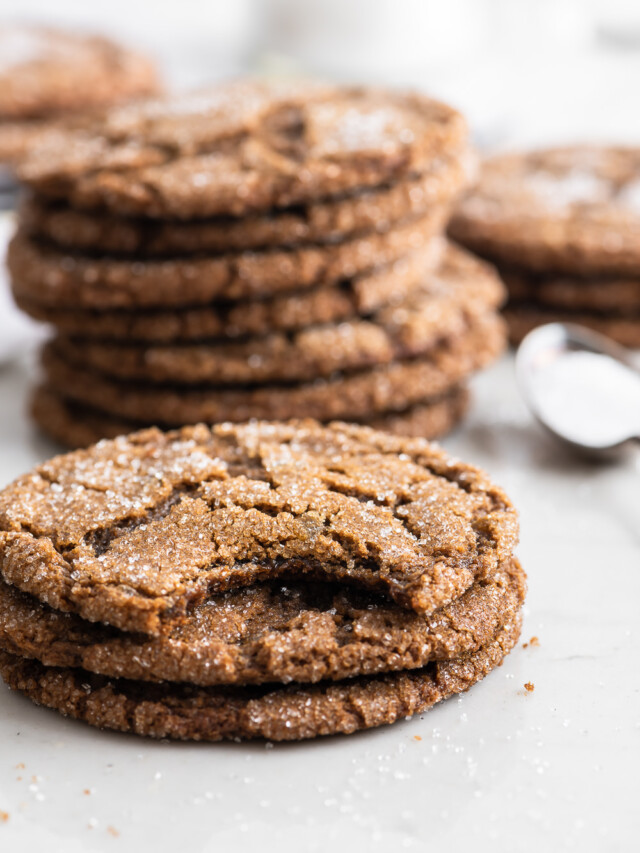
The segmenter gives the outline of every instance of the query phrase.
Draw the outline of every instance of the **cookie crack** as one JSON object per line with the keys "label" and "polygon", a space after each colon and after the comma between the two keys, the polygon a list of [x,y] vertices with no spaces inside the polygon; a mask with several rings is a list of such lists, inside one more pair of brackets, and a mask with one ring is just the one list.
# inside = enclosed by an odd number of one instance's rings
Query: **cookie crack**
{"label": "cookie crack", "polygon": [[197,497],[199,487],[188,484],[184,484],[173,489],[170,495],[159,503],[147,508],[143,516],[129,517],[125,518],[109,526],[96,528],[86,533],[82,540],[82,544],[87,545],[93,550],[95,557],[100,557],[108,551],[113,541],[125,533],[131,532],[153,522],[160,521],[168,515],[172,508],[182,501],[184,497],[190,496]]}

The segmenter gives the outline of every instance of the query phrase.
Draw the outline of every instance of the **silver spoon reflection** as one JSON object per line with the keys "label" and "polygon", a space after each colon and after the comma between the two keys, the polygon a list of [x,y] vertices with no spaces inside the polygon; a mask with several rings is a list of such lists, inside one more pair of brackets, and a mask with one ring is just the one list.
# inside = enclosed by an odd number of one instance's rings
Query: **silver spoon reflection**
{"label": "silver spoon reflection", "polygon": [[553,323],[535,329],[526,336],[519,347],[516,359],[517,378],[524,397],[536,418],[554,435],[578,449],[594,453],[611,451],[622,447],[632,440],[640,440],[640,372],[635,368],[627,351],[603,336],[576,325]]}

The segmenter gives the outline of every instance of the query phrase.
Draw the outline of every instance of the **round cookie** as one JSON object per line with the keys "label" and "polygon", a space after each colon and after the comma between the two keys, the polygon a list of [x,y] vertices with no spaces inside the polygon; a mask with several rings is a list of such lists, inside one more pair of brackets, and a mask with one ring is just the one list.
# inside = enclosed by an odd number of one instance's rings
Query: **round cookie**
{"label": "round cookie", "polygon": [[417,403],[402,411],[391,411],[364,418],[360,421],[372,428],[385,431],[395,435],[433,440],[448,434],[458,425],[468,410],[470,401],[470,392],[465,386],[459,386],[440,396]]}
{"label": "round cookie", "polygon": [[[112,439],[152,425],[115,417],[68,400],[45,386],[39,386],[32,395],[30,408],[31,416],[42,431],[60,444],[70,449],[86,447],[103,439]],[[442,397],[418,403],[404,411],[378,414],[361,420],[374,429],[384,430],[397,435],[435,439],[447,434],[457,425],[467,411],[469,403],[469,391],[465,388],[457,388]]]}
{"label": "round cookie", "polygon": [[85,114],[81,113],[72,116],[44,118],[19,121],[15,120],[7,121],[0,120],[0,163],[10,167],[9,172],[14,180],[13,171],[18,163],[26,157],[27,152],[45,143],[53,136],[65,131],[70,126],[78,126],[88,118]]}
{"label": "round cookie", "polygon": [[458,241],[484,256],[540,271],[558,271],[587,275],[599,273],[636,274],[640,271],[640,149],[577,146],[493,157],[483,165],[477,185],[461,202],[450,225],[450,233]]}
{"label": "round cookie", "polygon": [[56,309],[26,300],[17,292],[13,294],[19,307],[35,319],[52,324],[63,334],[91,339],[124,341],[130,340],[174,343],[178,341],[265,335],[275,331],[293,331],[315,324],[336,322],[371,313],[384,305],[400,301],[418,288],[426,287],[442,258],[444,242],[433,238],[423,247],[390,264],[334,284],[269,298],[216,303],[194,307],[168,310],[122,311]]}
{"label": "round cookie", "polygon": [[376,187],[333,199],[323,199],[288,209],[278,209],[262,214],[239,218],[222,217],[190,221],[125,218],[98,212],[74,209],[62,203],[52,203],[43,198],[33,196],[25,200],[20,211],[21,224],[31,236],[43,238],[65,249],[95,253],[147,256],[221,252],[332,242],[372,231],[387,231],[397,222],[426,215],[435,208],[447,208],[462,187],[472,169],[470,152],[460,152],[453,156],[447,155],[434,160],[425,173],[390,185]]}
{"label": "round cookie", "polygon": [[422,248],[440,229],[444,212],[437,210],[421,219],[401,224],[386,233],[374,233],[335,244],[258,252],[247,252],[156,260],[123,259],[69,255],[53,247],[35,242],[22,231],[18,231],[9,246],[7,259],[16,298],[59,309],[129,309],[201,305],[216,300],[235,300],[266,297],[335,283],[396,261],[412,251]]}
{"label": "round cookie", "polygon": [[53,607],[126,630],[159,635],[164,624],[191,609],[211,593],[254,584],[263,580],[315,578],[378,591],[403,607],[425,615],[455,600],[475,582],[490,580],[513,553],[518,531],[517,516],[508,498],[477,469],[454,460],[424,440],[400,438],[358,426],[305,421],[287,424],[258,422],[189,427],[168,434],[152,429],[52,459],[0,491],[0,572],[6,581]]}
{"label": "round cookie", "polygon": [[433,660],[451,659],[475,651],[490,641],[500,626],[514,618],[525,597],[525,576],[515,560],[507,565],[489,582],[476,583],[457,600],[425,618],[373,595],[322,583],[266,583],[209,597],[182,617],[167,622],[161,636],[152,638],[122,632],[54,610],[0,580],[0,649],[38,660],[47,666],[79,668],[111,677],[151,681],[184,682],[195,685],[315,682],[422,667]]}
{"label": "round cookie", "polygon": [[114,380],[65,359],[52,341],[43,349],[42,362],[47,384],[61,396],[127,420],[165,424],[230,421],[238,422],[255,418],[283,420],[303,416],[325,421],[336,419],[361,420],[383,413],[403,411],[415,404],[446,393],[470,375],[495,359],[504,349],[506,336],[504,322],[497,315],[489,314],[473,321],[461,336],[440,344],[420,358],[372,368],[358,372],[295,385],[268,385],[235,389],[145,385]]}
{"label": "round cookie", "polygon": [[34,152],[20,170],[21,179],[42,194],[67,200],[75,207],[108,209],[120,215],[184,219],[197,219],[223,214],[239,216],[393,182],[424,171],[444,152],[462,148],[467,134],[462,117],[451,108],[420,95],[361,88],[340,88],[304,82],[241,80],[201,92],[113,110],[91,129],[60,137]]}
{"label": "round cookie", "polygon": [[455,256],[447,260],[438,272],[438,281],[424,292],[414,292],[400,303],[383,307],[367,317],[332,324],[314,325],[296,332],[280,333],[235,342],[219,341],[158,345],[120,342],[109,343],[57,337],[54,345],[61,358],[116,379],[149,383],[173,383],[188,385],[212,383],[218,386],[307,381],[330,376],[339,371],[352,371],[421,355],[443,342],[464,334],[470,321],[498,308],[504,293],[500,281],[489,269],[466,255],[457,264]]}
{"label": "round cookie", "polygon": [[517,642],[520,632],[520,618],[516,617],[497,632],[496,636],[478,651],[450,661],[434,662],[421,669],[312,685],[198,688],[185,685],[152,685],[136,681],[112,680],[76,669],[53,668],[0,651],[0,674],[11,688],[18,690],[35,702],[95,726],[159,738],[213,741],[228,739],[266,738],[273,741],[298,740],[322,735],[345,734],[394,722],[425,711],[438,702],[468,689],[500,664]]}
{"label": "round cookie", "polygon": [[509,338],[512,344],[517,345],[533,329],[545,324],[558,322],[582,325],[610,338],[620,344],[632,348],[640,348],[640,315],[628,317],[577,311],[567,311],[526,303],[522,304],[510,303],[503,311],[509,330]]}
{"label": "round cookie", "polygon": [[550,274],[537,274],[524,271],[507,270],[500,273],[513,300],[539,303],[543,307],[572,311],[593,311],[597,313],[640,314],[640,278],[618,278],[614,277],[580,278]]}
{"label": "round cookie", "polygon": [[45,27],[1,25],[0,30],[0,118],[4,120],[38,119],[56,114],[103,106],[121,100],[157,93],[158,82],[154,66],[148,59],[125,49],[103,37],[83,35]]}
{"label": "round cookie", "polygon": [[222,215],[240,216],[394,182],[428,170],[433,161],[448,151],[461,150],[467,138],[463,117],[447,106],[420,95],[363,88],[340,88],[307,82],[244,80],[217,86],[205,91],[114,109],[91,129],[78,131],[33,151],[20,170],[20,178],[40,194],[67,200],[73,207],[106,209],[121,215],[187,220]]}
{"label": "round cookie", "polygon": [[160,87],[154,65],[145,57],[127,50],[102,37],[81,35],[42,27],[22,25],[1,25],[0,30],[0,163],[18,164],[27,157],[28,152],[44,145],[56,144],[60,133],[76,132],[87,125],[90,116],[108,105],[157,93]]}

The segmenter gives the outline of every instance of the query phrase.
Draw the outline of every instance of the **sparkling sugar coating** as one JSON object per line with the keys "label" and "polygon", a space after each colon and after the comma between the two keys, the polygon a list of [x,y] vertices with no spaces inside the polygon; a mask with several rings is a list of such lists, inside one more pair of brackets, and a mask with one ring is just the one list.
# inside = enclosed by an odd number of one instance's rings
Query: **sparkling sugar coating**
{"label": "sparkling sugar coating", "polygon": [[72,254],[33,240],[21,228],[9,244],[7,260],[12,279],[12,287],[17,298],[57,308],[128,309],[180,306],[196,306],[218,300],[233,301],[277,295],[335,283],[399,260],[412,251],[420,249],[439,232],[442,222],[442,211],[410,221],[384,233],[375,232],[331,245],[240,252],[166,259],[114,258]]}
{"label": "sparkling sugar coating", "polygon": [[43,349],[42,358],[47,384],[62,397],[115,416],[135,421],[168,424],[231,421],[239,422],[255,418],[284,420],[304,416],[326,422],[335,419],[363,420],[372,416],[404,411],[414,405],[449,393],[472,373],[491,361],[503,350],[505,341],[504,323],[498,315],[486,314],[470,321],[463,334],[439,343],[423,356],[408,360],[299,384],[272,384],[230,388],[202,385],[185,388],[178,385],[152,385],[114,380],[81,364],[67,361],[52,342]]}
{"label": "sparkling sugar coating", "polygon": [[450,108],[422,96],[361,88],[339,88],[312,83],[240,80],[200,93],[115,109],[93,127],[49,139],[22,166],[19,177],[43,195],[65,199],[77,207],[109,209],[120,214],[183,219],[201,218],[219,214],[239,215],[374,186],[421,172],[439,155],[462,144],[467,133],[461,116]]}
{"label": "sparkling sugar coating", "polygon": [[271,382],[309,381],[341,371],[351,371],[424,354],[444,340],[464,335],[470,321],[497,310],[504,298],[503,286],[493,270],[452,245],[446,252],[439,268],[426,275],[423,288],[416,288],[404,298],[380,308],[368,316],[345,320],[336,324],[313,324],[296,332],[272,332],[260,338],[234,342],[214,340],[162,345],[123,341],[108,343],[58,336],[56,345],[59,353],[68,361],[81,364],[113,378],[158,383],[168,383],[232,385]]}
{"label": "sparkling sugar coating", "polygon": [[457,600],[425,617],[373,594],[328,583],[304,582],[268,582],[209,596],[182,617],[167,618],[160,636],[151,638],[123,632],[52,609],[0,580],[0,645],[4,650],[36,659],[48,666],[79,668],[107,676],[148,681],[186,682],[197,685],[310,682],[421,667],[433,660],[446,660],[475,651],[491,640],[498,628],[514,617],[526,593],[524,574],[516,561],[510,561],[489,581],[477,582]]}
{"label": "sparkling sugar coating", "polygon": [[229,302],[215,302],[197,307],[145,310],[141,311],[57,309],[15,296],[20,307],[36,319],[51,323],[63,334],[90,339],[127,341],[152,341],[170,343],[211,338],[234,339],[244,336],[260,336],[276,331],[291,331],[304,328],[315,323],[336,322],[372,312],[386,304],[400,300],[415,290],[424,288],[442,257],[444,241],[435,237],[423,248],[413,252],[389,265],[337,283],[267,298]]}
{"label": "sparkling sugar coating", "polygon": [[640,263],[640,211],[638,185],[640,170],[640,148],[572,147],[496,156],[485,163],[476,186],[462,201],[449,228],[455,239],[484,255],[519,266],[543,271],[550,270],[581,274],[606,273],[637,273]]}
{"label": "sparkling sugar coating", "polygon": [[309,685],[302,684],[204,688],[166,683],[155,685],[122,679],[114,680],[69,668],[48,668],[38,663],[0,651],[0,674],[9,686],[22,692],[35,702],[95,726],[157,738],[210,741],[262,738],[270,741],[287,741],[341,733],[345,734],[394,722],[425,711],[440,701],[467,690],[499,665],[518,640],[521,620],[519,614],[499,629],[491,640],[478,650],[450,661],[434,662],[420,669]]}
{"label": "sparkling sugar coating", "polygon": [[187,221],[114,216],[103,211],[79,210],[59,201],[51,201],[41,196],[32,196],[24,201],[21,208],[21,221],[31,235],[46,239],[64,248],[92,252],[162,256],[199,252],[218,252],[332,242],[369,231],[386,231],[398,222],[448,208],[468,177],[467,152],[463,149],[434,159],[421,175],[335,198],[321,199],[291,208],[270,210],[264,213],[238,218],[223,216]]}
{"label": "sparkling sugar coating", "polygon": [[517,518],[509,499],[478,470],[451,459],[425,441],[398,438],[361,427],[342,425],[323,427],[311,421],[288,424],[260,423],[185,428],[169,434],[149,430],[56,458],[15,481],[0,494],[0,570],[5,580],[56,608],[127,630],[158,634],[166,620],[193,607],[211,593],[280,577],[318,579],[362,587],[382,593],[403,607],[426,615],[457,598],[476,581],[489,580],[512,554],[517,538]]}

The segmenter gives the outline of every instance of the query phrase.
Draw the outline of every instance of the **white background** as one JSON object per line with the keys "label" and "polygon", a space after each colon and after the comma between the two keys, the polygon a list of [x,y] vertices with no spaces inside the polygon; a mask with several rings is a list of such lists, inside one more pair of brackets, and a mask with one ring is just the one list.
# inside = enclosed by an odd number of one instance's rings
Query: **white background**
{"label": "white background", "polygon": [[605,141],[638,140],[640,120],[637,107],[640,78],[640,4],[635,0],[154,0],[112,0],[94,4],[69,0],[2,0],[0,20],[35,20],[76,27],[99,29],[151,51],[163,65],[170,86],[192,86],[248,68],[297,68],[343,79],[381,81],[416,85],[454,101],[471,118],[479,140],[489,146],[590,138]]}

